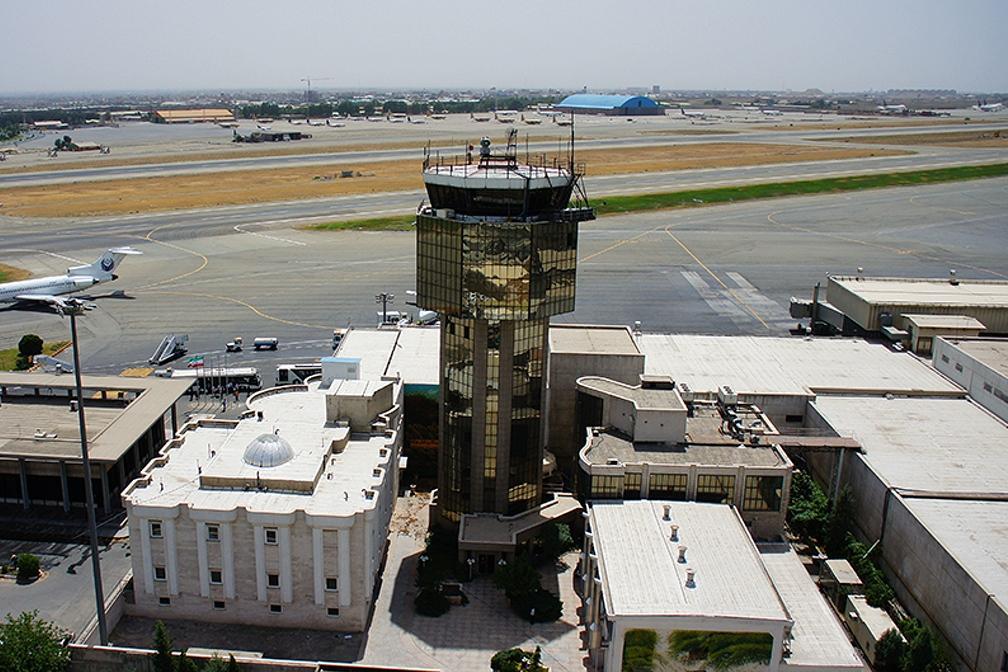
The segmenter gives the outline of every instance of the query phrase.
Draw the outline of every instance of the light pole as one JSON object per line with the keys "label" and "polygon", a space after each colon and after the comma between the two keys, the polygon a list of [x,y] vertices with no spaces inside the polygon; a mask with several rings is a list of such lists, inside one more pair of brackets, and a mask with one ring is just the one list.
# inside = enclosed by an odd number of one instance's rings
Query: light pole
{"label": "light pole", "polygon": [[80,359],[76,323],[76,317],[84,312],[83,302],[77,299],[66,300],[67,307],[62,312],[69,316],[71,336],[80,438],[88,523],[98,626],[101,646],[108,645],[108,636],[101,576],[93,489],[92,484],[92,475],[89,457],[82,389]]}
{"label": "light pole", "polygon": [[382,292],[374,296],[377,304],[378,303],[382,305],[382,325],[387,324],[387,306],[394,301],[394,295],[386,292]]}

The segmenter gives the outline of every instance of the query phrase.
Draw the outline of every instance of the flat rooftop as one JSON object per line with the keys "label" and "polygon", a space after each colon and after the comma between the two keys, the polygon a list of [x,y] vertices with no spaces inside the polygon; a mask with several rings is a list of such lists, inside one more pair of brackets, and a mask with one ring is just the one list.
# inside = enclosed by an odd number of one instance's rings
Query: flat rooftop
{"label": "flat rooftop", "polygon": [[759,544],[759,550],[763,564],[795,623],[791,631],[790,655],[785,658],[788,667],[835,670],[839,669],[866,670],[866,666],[849,641],[846,630],[820,592],[799,558],[787,544]]}
{"label": "flat rooftop", "polygon": [[957,284],[951,284],[948,279],[904,278],[860,278],[849,276],[831,276],[830,281],[848,290],[865,302],[885,305],[975,306],[1008,308],[1008,281],[959,279]]}
{"label": "flat rooftop", "polygon": [[[381,483],[382,475],[375,476],[375,468],[387,469],[392,458],[394,437],[349,434],[347,428],[326,423],[325,390],[320,390],[317,382],[309,385],[307,391],[288,390],[254,397],[249,404],[250,409],[264,413],[262,422],[253,417],[230,423],[208,423],[183,434],[180,445],[165,451],[163,464],[156,462],[145,470],[150,482],[145,485],[142,478],[135,481],[124,496],[135,506],[173,507],[183,502],[196,509],[227,511],[242,506],[251,512],[288,513],[300,510],[308,514],[349,516],[372,505],[365,492]],[[247,447],[264,434],[276,434],[290,445],[294,456],[278,466],[254,468],[244,463],[243,457]],[[206,486],[201,481],[227,477],[238,480],[257,471],[267,483],[289,483],[288,487],[251,488]],[[332,444],[347,441],[341,451],[331,452]]]}
{"label": "flat rooftop", "polygon": [[982,331],[986,328],[984,324],[971,316],[959,315],[925,314],[904,314],[902,318],[919,328],[930,329],[976,330]]}
{"label": "flat rooftop", "polygon": [[971,501],[942,499],[904,498],[903,502],[920,523],[924,526],[967,573],[973,577],[986,593],[993,595],[1002,605],[1008,604],[1008,526],[1008,501]]}
{"label": "flat rooftop", "polygon": [[[667,616],[754,619],[766,621],[788,621],[789,616],[761,561],[761,557],[745,526],[732,507],[716,504],[641,500],[592,503],[590,517],[595,549],[598,555],[606,607],[610,614],[629,616]],[[686,587],[686,568],[695,570],[695,587]],[[679,524],[679,541],[670,541],[670,525]],[[686,563],[677,562],[679,545],[686,545]],[[671,506],[671,521],[662,521],[665,504]]]}
{"label": "flat rooftop", "polygon": [[1008,426],[970,400],[945,398],[887,398],[851,396],[820,396],[811,404],[838,433],[855,436],[863,448],[863,457],[877,474],[892,487],[921,493],[1000,494],[1008,493]]}
{"label": "flat rooftop", "polygon": [[570,325],[556,324],[549,328],[549,345],[551,353],[568,354],[594,354],[639,355],[640,351],[628,327],[607,325]]}
{"label": "flat rooftop", "polygon": [[[76,413],[69,412],[69,403],[74,385],[74,376],[63,374],[0,372],[0,388],[6,389],[8,403],[0,403],[0,456],[39,459],[80,459],[80,437]],[[90,459],[101,462],[114,462],[183,396],[195,381],[190,379],[135,378],[129,377],[82,375]],[[121,392],[129,402],[123,407],[115,402],[96,399],[104,391],[111,400]],[[36,429],[43,435],[36,438]]]}
{"label": "flat rooftop", "polygon": [[360,378],[367,380],[379,380],[386,374],[401,330],[394,328],[384,329],[351,329],[343,338],[335,355],[339,357],[353,357],[360,359]]}
{"label": "flat rooftop", "polygon": [[768,467],[781,466],[785,464],[775,448],[770,445],[750,446],[739,446],[738,441],[727,441],[722,444],[667,444],[648,442],[634,442],[614,430],[600,430],[599,435],[591,437],[591,443],[584,455],[591,464],[603,465],[614,459],[624,464],[646,463],[672,465],[684,465]]}
{"label": "flat rooftop", "polygon": [[1008,377],[1008,339],[962,338],[946,338],[950,343],[969,356],[1004,376]]}
{"label": "flat rooftop", "polygon": [[653,410],[672,410],[685,412],[687,408],[678,392],[673,388],[647,388],[639,386],[633,386],[603,377],[595,376],[585,376],[576,380],[579,386],[628,401],[634,404],[635,408]]}
{"label": "flat rooftop", "polygon": [[392,355],[385,372],[390,377],[398,374],[406,385],[438,385],[440,376],[439,367],[440,329],[436,327],[401,327]]}
{"label": "flat rooftop", "polygon": [[639,344],[645,355],[645,373],[672,377],[677,383],[684,382],[697,393],[715,393],[720,385],[730,385],[737,393],[767,395],[799,395],[836,390],[881,394],[887,393],[965,395],[961,389],[912,355],[890,351],[886,346],[859,339],[778,337],[645,334],[640,337]]}

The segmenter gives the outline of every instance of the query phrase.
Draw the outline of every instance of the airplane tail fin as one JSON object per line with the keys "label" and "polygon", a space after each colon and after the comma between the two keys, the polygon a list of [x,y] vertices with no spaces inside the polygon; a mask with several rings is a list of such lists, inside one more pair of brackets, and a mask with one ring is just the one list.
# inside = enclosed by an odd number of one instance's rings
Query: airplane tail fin
{"label": "airplane tail fin", "polygon": [[129,255],[138,255],[143,253],[130,247],[110,248],[97,260],[91,264],[68,268],[68,274],[94,277],[99,280],[108,280],[116,278],[115,272],[123,259]]}

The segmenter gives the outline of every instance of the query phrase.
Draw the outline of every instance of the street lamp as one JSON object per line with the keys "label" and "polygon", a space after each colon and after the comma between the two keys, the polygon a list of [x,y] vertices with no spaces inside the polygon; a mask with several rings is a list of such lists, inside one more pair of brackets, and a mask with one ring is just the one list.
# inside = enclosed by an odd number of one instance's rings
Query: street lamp
{"label": "street lamp", "polygon": [[374,296],[377,304],[378,303],[382,305],[382,325],[387,324],[387,306],[394,301],[394,295],[386,292],[382,292]]}
{"label": "street lamp", "polygon": [[59,311],[63,315],[69,316],[78,414],[84,483],[90,540],[90,546],[94,583],[98,627],[101,645],[108,645],[108,636],[98,549],[98,543],[91,467],[89,458],[83,398],[79,349],[76,322],[76,317],[84,312],[84,302],[78,299],[67,299]]}

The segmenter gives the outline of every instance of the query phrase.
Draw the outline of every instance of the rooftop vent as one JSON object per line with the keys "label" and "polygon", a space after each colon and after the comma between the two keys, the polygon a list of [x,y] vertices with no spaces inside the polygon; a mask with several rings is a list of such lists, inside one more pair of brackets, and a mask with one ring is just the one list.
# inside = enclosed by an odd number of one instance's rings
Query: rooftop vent
{"label": "rooftop vent", "polygon": [[[679,540],[678,532],[679,526],[674,523],[671,527],[670,541],[674,542]],[[685,547],[681,547],[684,553]]]}
{"label": "rooftop vent", "polygon": [[620,462],[617,458],[609,458],[606,460],[606,464],[610,466],[617,466],[621,463]]}
{"label": "rooftop vent", "polygon": [[694,400],[694,393],[687,383],[683,382],[679,382],[677,386],[680,396],[684,402],[689,403]]}
{"label": "rooftop vent", "polygon": [[670,513],[671,505],[667,504],[663,504],[663,521],[667,521],[671,520]]}
{"label": "rooftop vent", "polygon": [[685,585],[689,588],[696,588],[695,577],[696,573],[694,569],[690,568],[686,568],[686,580]]}
{"label": "rooftop vent", "polygon": [[678,545],[678,563],[685,563],[687,562],[686,558],[687,546],[683,545]]}
{"label": "rooftop vent", "polygon": [[863,267],[858,266],[860,267],[857,267],[857,279],[862,281],[863,277],[863,271],[864,271]]}
{"label": "rooftop vent", "polygon": [[723,385],[718,388],[718,401],[724,406],[728,407],[737,405],[738,401],[738,395],[729,385]]}
{"label": "rooftop vent", "polygon": [[950,269],[949,274],[949,283],[952,285],[958,285],[959,282],[956,276],[956,269]]}

